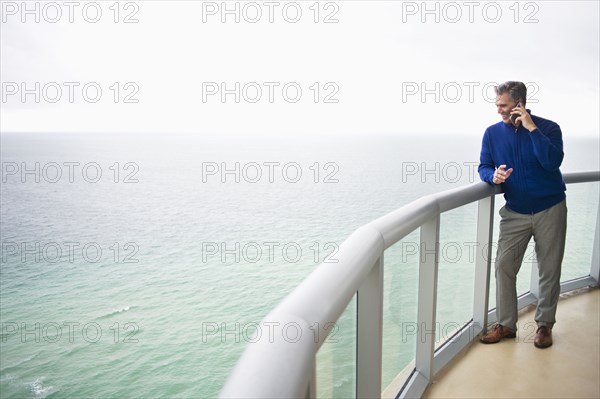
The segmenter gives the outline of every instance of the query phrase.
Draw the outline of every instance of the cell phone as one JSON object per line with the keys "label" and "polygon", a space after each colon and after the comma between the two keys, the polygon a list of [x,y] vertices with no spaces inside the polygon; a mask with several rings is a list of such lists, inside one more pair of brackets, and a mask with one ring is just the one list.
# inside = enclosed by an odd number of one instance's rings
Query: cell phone
{"label": "cell phone", "polygon": [[[521,116],[517,114],[511,114],[510,117],[510,119],[513,125],[516,125],[516,119]],[[522,106],[520,102],[516,105],[516,107],[520,107]]]}

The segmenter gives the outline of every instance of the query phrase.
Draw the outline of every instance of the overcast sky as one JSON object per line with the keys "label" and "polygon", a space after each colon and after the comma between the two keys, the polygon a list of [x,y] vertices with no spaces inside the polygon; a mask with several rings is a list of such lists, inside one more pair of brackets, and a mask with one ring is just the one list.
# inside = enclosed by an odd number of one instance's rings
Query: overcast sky
{"label": "overcast sky", "polygon": [[369,1],[289,1],[226,2],[229,13],[224,12],[221,1],[148,1],[120,2],[116,8],[114,0],[91,2],[27,2],[27,11],[20,1],[2,1],[1,52],[2,109],[0,114],[1,132],[184,132],[200,134],[312,134],[383,133],[406,134],[447,133],[480,136],[487,126],[500,120],[493,105],[493,83],[509,80],[524,80],[530,89],[528,104],[533,113],[557,121],[566,135],[599,137],[599,32],[599,1],[485,1],[431,2]]}

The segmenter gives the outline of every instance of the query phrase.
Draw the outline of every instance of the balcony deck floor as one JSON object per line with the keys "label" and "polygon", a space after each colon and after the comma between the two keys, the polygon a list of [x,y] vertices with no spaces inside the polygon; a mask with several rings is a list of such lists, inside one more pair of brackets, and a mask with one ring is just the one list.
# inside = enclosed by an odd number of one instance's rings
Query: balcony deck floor
{"label": "balcony deck floor", "polygon": [[600,398],[600,289],[585,289],[572,293],[563,294],[558,306],[556,323],[553,330],[553,346],[545,349],[534,348],[533,341],[536,327],[534,320],[535,307],[531,306],[520,313],[517,338],[504,340],[497,344],[487,345],[474,342],[434,378],[434,382],[425,392],[422,398],[481,398],[485,397],[508,398]]}

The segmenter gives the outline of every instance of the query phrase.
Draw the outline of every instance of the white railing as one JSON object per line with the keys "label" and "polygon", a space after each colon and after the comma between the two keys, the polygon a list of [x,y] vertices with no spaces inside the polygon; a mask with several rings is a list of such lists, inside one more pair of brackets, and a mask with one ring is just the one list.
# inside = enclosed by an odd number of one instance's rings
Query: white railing
{"label": "white railing", "polygon": [[[339,262],[322,264],[318,267],[261,322],[264,326],[295,327],[294,340],[283,334],[265,334],[253,338],[231,373],[220,394],[221,398],[314,398],[316,394],[316,353],[326,338],[326,334],[314,334],[314,326],[326,326],[336,322],[351,300],[357,293],[357,320],[356,397],[361,398],[379,398],[381,394],[383,303],[383,260],[385,250],[420,227],[421,251],[428,249],[420,258],[417,326],[430,332],[417,341],[415,368],[397,397],[420,397],[438,372],[495,319],[495,311],[488,312],[488,306],[495,195],[502,192],[500,187],[480,182],[421,198],[358,229],[344,241],[336,255]],[[477,242],[487,249],[487,254],[477,250],[472,320],[453,337],[435,350],[435,336],[439,233],[441,213],[466,205],[478,201]],[[600,209],[599,205],[590,271],[589,275],[561,283],[561,292],[598,284],[600,280]],[[563,174],[566,184],[600,181],[600,171]],[[519,298],[519,309],[537,301],[537,266],[533,265],[530,291]]]}

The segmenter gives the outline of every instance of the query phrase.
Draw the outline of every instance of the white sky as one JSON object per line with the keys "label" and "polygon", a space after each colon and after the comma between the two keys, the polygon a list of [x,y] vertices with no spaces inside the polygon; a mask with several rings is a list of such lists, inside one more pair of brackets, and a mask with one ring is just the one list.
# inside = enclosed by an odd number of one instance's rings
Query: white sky
{"label": "white sky", "polygon": [[[233,14],[221,23],[222,1],[121,1],[116,24],[114,1],[74,1],[73,23],[69,22],[69,6],[62,2],[27,2],[29,9],[38,9],[40,16],[24,13],[21,1],[1,1],[0,66],[2,89],[0,124],[1,132],[183,132],[199,134],[230,133],[254,135],[380,133],[409,134],[445,133],[481,136],[486,126],[499,121],[493,103],[492,83],[512,80],[530,82],[529,106],[533,113],[557,121],[567,135],[599,137],[600,17],[599,1],[489,1],[425,2],[432,13],[423,15],[423,2],[379,1],[320,1],[318,20],[315,24],[315,1],[287,1],[227,2],[229,8],[240,7],[240,23],[235,23]],[[219,87],[222,82],[231,90],[240,82],[240,103],[230,93],[223,103],[219,93],[203,98],[203,86]],[[103,90],[97,103],[86,102],[81,88],[92,81]],[[297,103],[286,102],[281,88],[289,82],[288,99],[295,97],[295,85],[303,90]],[[40,102],[36,104],[34,93],[21,97],[23,84],[35,92],[35,82],[40,82]],[[122,98],[137,86],[136,103],[124,103]],[[297,7],[303,12],[298,23],[284,20],[284,6],[289,20],[294,18]],[[83,17],[92,20],[97,7],[103,12],[98,23],[89,23]],[[65,82],[75,82],[73,103],[69,103],[69,89]],[[262,96],[255,104],[248,101],[256,96],[255,86],[262,87]],[[48,101],[56,97],[56,86],[62,87],[62,95],[55,104]],[[245,21],[255,17],[258,8],[263,14],[257,23]],[[269,102],[269,82],[274,82],[273,103]],[[325,95],[332,94],[337,103],[324,103]],[[123,23],[123,19],[130,14],[138,23]],[[431,91],[422,102],[422,84]],[[315,81],[319,89],[320,99],[314,103]],[[57,23],[51,23],[58,9],[63,14]],[[114,103],[115,87],[119,87],[121,97]],[[337,23],[322,22],[329,14]],[[435,97],[436,82],[439,86],[439,103]],[[273,10],[274,23],[269,22],[269,9]],[[413,95],[406,89],[420,90]]]}

